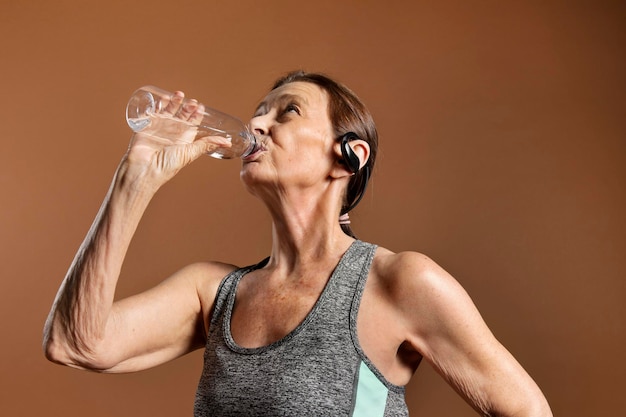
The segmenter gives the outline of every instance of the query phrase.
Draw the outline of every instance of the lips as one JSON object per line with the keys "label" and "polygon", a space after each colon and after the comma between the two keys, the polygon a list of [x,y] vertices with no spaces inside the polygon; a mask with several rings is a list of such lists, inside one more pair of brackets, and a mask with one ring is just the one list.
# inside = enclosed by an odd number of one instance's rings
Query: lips
{"label": "lips", "polygon": [[266,151],[266,149],[262,144],[259,148],[252,153],[242,158],[243,161],[250,162],[256,160],[262,153]]}

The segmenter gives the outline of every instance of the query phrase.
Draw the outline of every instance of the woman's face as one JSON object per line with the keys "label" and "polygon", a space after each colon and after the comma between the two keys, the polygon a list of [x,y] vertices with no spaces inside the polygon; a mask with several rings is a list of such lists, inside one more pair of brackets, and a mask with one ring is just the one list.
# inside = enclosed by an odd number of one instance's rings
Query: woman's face
{"label": "woman's face", "polygon": [[254,189],[255,184],[275,185],[283,189],[318,186],[327,178],[336,159],[333,147],[335,143],[334,132],[328,113],[328,97],[325,91],[315,84],[304,82],[291,82],[271,91],[259,105],[251,122],[251,128],[258,137],[265,142],[264,150],[253,154],[243,160],[241,178],[248,187]]}

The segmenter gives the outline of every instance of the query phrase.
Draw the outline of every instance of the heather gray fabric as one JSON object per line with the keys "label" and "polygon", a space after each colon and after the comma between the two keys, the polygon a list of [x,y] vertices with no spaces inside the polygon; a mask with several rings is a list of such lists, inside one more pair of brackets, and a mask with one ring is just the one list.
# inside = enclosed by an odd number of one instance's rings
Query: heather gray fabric
{"label": "heather gray fabric", "polygon": [[404,388],[388,383],[363,353],[356,335],[356,320],[360,301],[376,246],[356,240],[342,257],[318,300],[303,322],[285,337],[267,346],[249,349],[237,345],[231,336],[230,323],[238,283],[246,273],[264,266],[267,260],[256,265],[237,270],[225,277],[218,289],[204,357],[204,367],[197,390],[194,408],[194,417],[275,416],[355,416],[390,417],[409,416],[404,397]]}

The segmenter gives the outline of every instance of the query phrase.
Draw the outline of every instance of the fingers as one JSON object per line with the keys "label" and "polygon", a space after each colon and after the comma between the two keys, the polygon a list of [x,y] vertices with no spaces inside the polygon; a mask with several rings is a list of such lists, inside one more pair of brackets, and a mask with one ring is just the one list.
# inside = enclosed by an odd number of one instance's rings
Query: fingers
{"label": "fingers", "polygon": [[164,115],[174,116],[178,111],[182,104],[184,100],[184,93],[180,91],[176,91],[162,111]]}
{"label": "fingers", "polygon": [[[197,100],[193,99],[185,102],[181,105],[176,115],[178,117],[186,121],[192,122],[191,117],[197,114],[197,110],[199,106]],[[196,116],[194,119],[198,117]]]}
{"label": "fingers", "polygon": [[198,125],[201,123],[204,113],[205,108],[202,104],[198,104],[194,99],[195,104],[195,108],[193,112],[189,115],[188,120],[188,121],[194,125]]}
{"label": "fingers", "polygon": [[199,124],[203,116],[202,115],[205,107],[198,103],[198,101],[194,99],[185,99],[184,93],[181,91],[176,91],[162,111],[164,115],[178,118],[182,120],[187,121],[195,125]]}

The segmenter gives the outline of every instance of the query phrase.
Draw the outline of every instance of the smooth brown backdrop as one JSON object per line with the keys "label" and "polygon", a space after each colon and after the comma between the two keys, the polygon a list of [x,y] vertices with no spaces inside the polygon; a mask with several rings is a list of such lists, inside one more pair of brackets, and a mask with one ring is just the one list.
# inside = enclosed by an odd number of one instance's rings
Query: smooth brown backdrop
{"label": "smooth brown backdrop", "polygon": [[[626,232],[625,3],[621,1],[348,1],[157,1],[3,0],[0,4],[1,146],[0,277],[1,305],[0,414],[4,416],[190,416],[202,358],[199,352],[153,370],[131,375],[97,375],[56,366],[44,360],[40,347],[42,326],[57,288],[97,210],[130,135],[123,116],[126,99],[135,88],[147,84],[183,90],[212,106],[247,118],[274,78],[295,67],[326,72],[349,84],[367,102],[377,121],[381,138],[381,158],[368,194],[352,217],[358,236],[394,250],[424,251],[451,272],[466,288],[498,338],[507,346],[543,388],[557,416],[625,415],[624,391]],[[122,296],[145,289],[187,263],[208,258],[248,265],[269,253],[269,220],[261,205],[245,192],[238,179],[239,162],[205,158],[188,168],[164,188],[151,204],[129,253],[118,295]],[[425,364],[407,390],[408,403],[414,416],[471,416],[475,413]]]}

